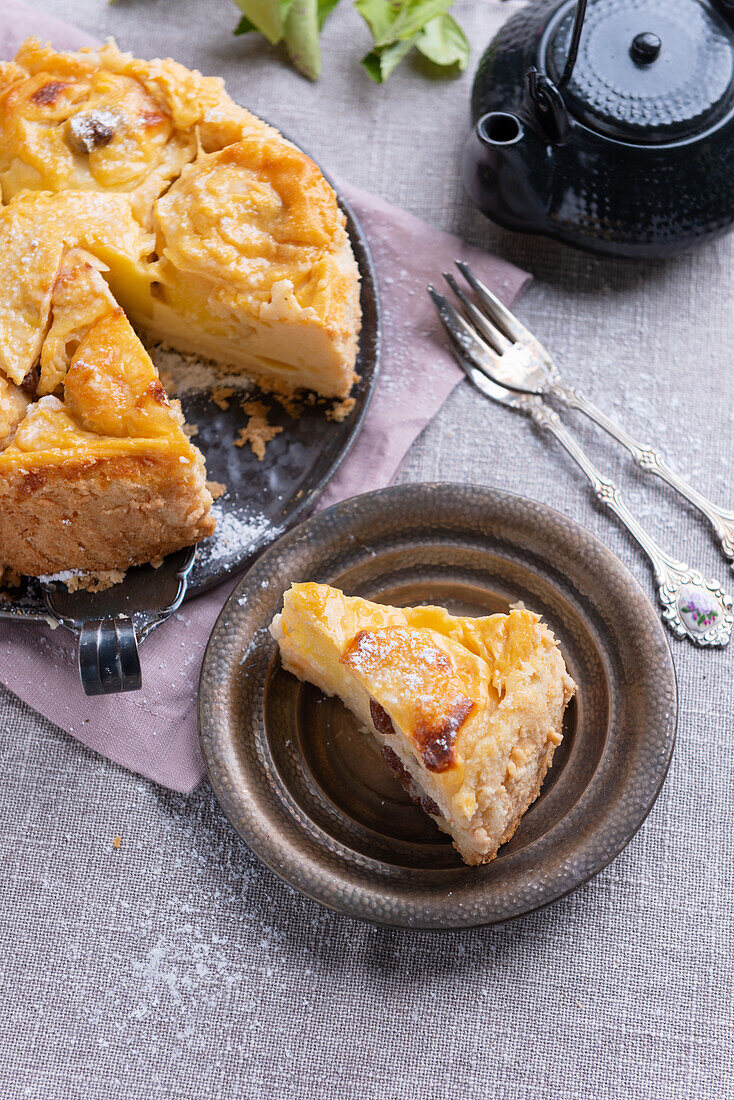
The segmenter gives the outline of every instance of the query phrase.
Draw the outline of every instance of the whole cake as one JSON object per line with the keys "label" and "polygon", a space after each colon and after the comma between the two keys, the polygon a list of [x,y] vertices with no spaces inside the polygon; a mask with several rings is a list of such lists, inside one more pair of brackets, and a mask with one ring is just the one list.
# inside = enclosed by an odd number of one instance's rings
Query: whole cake
{"label": "whole cake", "polygon": [[285,392],[307,389],[325,397],[346,398],[354,382],[360,318],[358,271],[335,194],[314,163],[275,130],[230,100],[221,80],[190,71],[170,59],[145,62],[120,52],[112,41],[99,49],[64,54],[29,39],[10,63],[0,65],[0,246],[4,260],[0,276],[0,568],[40,576],[71,569],[95,572],[127,568],[196,542],[214,530],[203,458],[185,436],[179,407],[167,398],[157,372],[130,324],[150,337],[245,372],[265,388]]}
{"label": "whole cake", "polygon": [[465,862],[478,865],[493,860],[499,847],[512,837],[524,813],[538,795],[555,750],[561,741],[564,710],[575,689],[554,636],[535,614],[524,609],[482,618],[457,617],[437,606],[396,608],[349,596],[324,584],[298,583],[285,592],[283,612],[275,617],[270,629],[279,646],[284,669],[331,695],[339,696],[381,746],[384,759],[395,770],[409,794],[451,838]]}

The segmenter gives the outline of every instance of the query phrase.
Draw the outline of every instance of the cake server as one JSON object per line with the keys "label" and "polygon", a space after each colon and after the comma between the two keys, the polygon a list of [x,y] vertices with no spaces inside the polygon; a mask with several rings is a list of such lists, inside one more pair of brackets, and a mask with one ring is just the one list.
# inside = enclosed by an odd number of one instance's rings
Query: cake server
{"label": "cake server", "polygon": [[[718,581],[705,578],[702,573],[665,552],[642,526],[625,505],[614,482],[602,475],[550,406],[537,393],[513,392],[495,379],[502,378],[503,353],[513,346],[508,339],[495,342],[493,326],[475,306],[467,312],[476,328],[464,320],[444,296],[429,285],[428,289],[450,340],[456,359],[474,386],[488,398],[530,416],[538,426],[551,432],[586,475],[600,504],[615,515],[638,543],[651,562],[663,618],[673,633],[702,647],[728,645],[734,623],[731,598],[723,589]],[[529,341],[519,345],[531,360],[542,346],[528,334]]]}
{"label": "cake server", "polygon": [[70,592],[62,580],[39,581],[32,578],[25,579],[21,588],[10,591],[9,598],[0,601],[0,619],[27,622],[40,622],[69,631],[78,639],[78,665],[83,689],[88,696],[141,690],[142,682],[138,643],[179,608],[184,598],[197,547],[187,547],[166,557],[158,569],[148,565],[128,569],[122,582],[98,593],[81,590]]}

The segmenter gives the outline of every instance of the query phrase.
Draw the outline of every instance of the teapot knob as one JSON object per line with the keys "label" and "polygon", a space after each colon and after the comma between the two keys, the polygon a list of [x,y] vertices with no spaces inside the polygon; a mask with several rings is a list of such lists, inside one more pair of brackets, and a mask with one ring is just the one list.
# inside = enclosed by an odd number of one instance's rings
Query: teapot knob
{"label": "teapot knob", "polygon": [[644,65],[651,64],[659,55],[662,45],[661,39],[655,34],[651,32],[643,32],[636,35],[633,40],[630,47],[630,56],[637,64]]}

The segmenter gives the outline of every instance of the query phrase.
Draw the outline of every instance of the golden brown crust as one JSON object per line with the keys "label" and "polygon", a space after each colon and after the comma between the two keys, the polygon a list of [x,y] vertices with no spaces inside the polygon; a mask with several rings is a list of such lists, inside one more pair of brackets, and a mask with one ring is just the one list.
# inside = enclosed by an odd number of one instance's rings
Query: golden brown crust
{"label": "golden brown crust", "polygon": [[360,324],[359,277],[335,194],[311,160],[274,134],[244,139],[215,153],[199,155],[155,205],[154,221],[159,262],[154,265],[156,288],[149,319],[138,319],[156,335],[173,335],[176,346],[239,365],[267,387],[291,392],[304,387],[326,396],[347,397],[356,377],[354,370]]}
{"label": "golden brown crust", "polygon": [[[182,350],[208,356],[252,374],[260,383],[284,393],[307,388],[325,396],[346,398],[353,384],[360,320],[359,275],[334,192],[313,162],[278,133],[229,99],[221,80],[190,71],[170,59],[139,60],[120,52],[111,41],[98,50],[61,53],[28,39],[11,65],[0,66],[0,182],[4,201],[46,191],[121,197],[139,226],[154,235],[154,242],[136,258],[147,258],[132,280],[112,269],[108,280],[119,302],[138,325]],[[61,259],[58,244],[45,259],[46,274],[32,304],[35,343],[27,343],[24,357],[34,359],[48,316],[49,269]],[[154,292],[146,292],[142,271],[155,281]],[[66,217],[46,215],[67,228]],[[74,243],[89,247],[76,232]]]}
{"label": "golden brown crust", "polygon": [[19,423],[24,419],[30,398],[23,389],[8,378],[0,371],[0,452],[11,442]]}
{"label": "golden brown crust", "polygon": [[409,703],[404,731],[413,741],[426,767],[432,772],[445,772],[456,765],[455,742],[457,733],[475,705],[474,701],[465,694],[465,684],[456,672],[449,655],[435,644],[429,631],[396,626],[375,629],[362,629],[349,641],[340,658],[341,663],[349,667],[378,688],[381,682],[399,677],[411,686],[405,697]]}
{"label": "golden brown crust", "polygon": [[52,290],[50,328],[41,349],[37,388],[54,389],[62,396],[47,394],[26,405],[19,400],[20,390],[5,379],[0,404],[11,427],[0,453],[0,562],[31,575],[71,570],[104,571],[123,569],[194,543],[214,530],[203,459],[182,431],[180,410],[169,403],[153,364],[107,288],[96,264],[83,249],[73,248],[66,251]]}
{"label": "golden brown crust", "polygon": [[267,129],[264,124],[233,103],[225,93],[221,80],[205,77],[168,59],[143,62],[119,51],[111,41],[99,49],[60,53],[32,38],[23,43],[13,64],[0,67],[0,179],[5,203],[21,190],[110,190],[128,193],[133,210],[141,223],[150,224],[152,203],[188,162],[196,158],[202,127],[208,140],[237,140],[243,132]]}
{"label": "golden brown crust", "polygon": [[0,369],[18,385],[38,360],[51,320],[52,299],[65,254],[70,249],[85,250],[99,266],[110,268],[108,279],[114,293],[116,283],[125,283],[128,300],[139,298],[148,287],[149,279],[141,262],[150,247],[150,240],[132,217],[127,201],[121,196],[69,192],[59,195],[24,192],[0,210],[0,253],[4,257],[0,275]]}

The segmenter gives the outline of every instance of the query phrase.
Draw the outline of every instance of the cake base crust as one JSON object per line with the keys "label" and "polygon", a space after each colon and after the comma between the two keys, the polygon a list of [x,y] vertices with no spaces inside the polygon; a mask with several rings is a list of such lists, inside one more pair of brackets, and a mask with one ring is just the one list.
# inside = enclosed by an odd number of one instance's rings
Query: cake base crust
{"label": "cake base crust", "polygon": [[180,455],[145,455],[72,459],[10,471],[0,478],[0,561],[5,567],[25,575],[46,575],[77,569],[89,572],[125,569],[192,544],[214,532],[214,521],[210,512],[212,498],[206,486],[203,459],[180,461]]}

